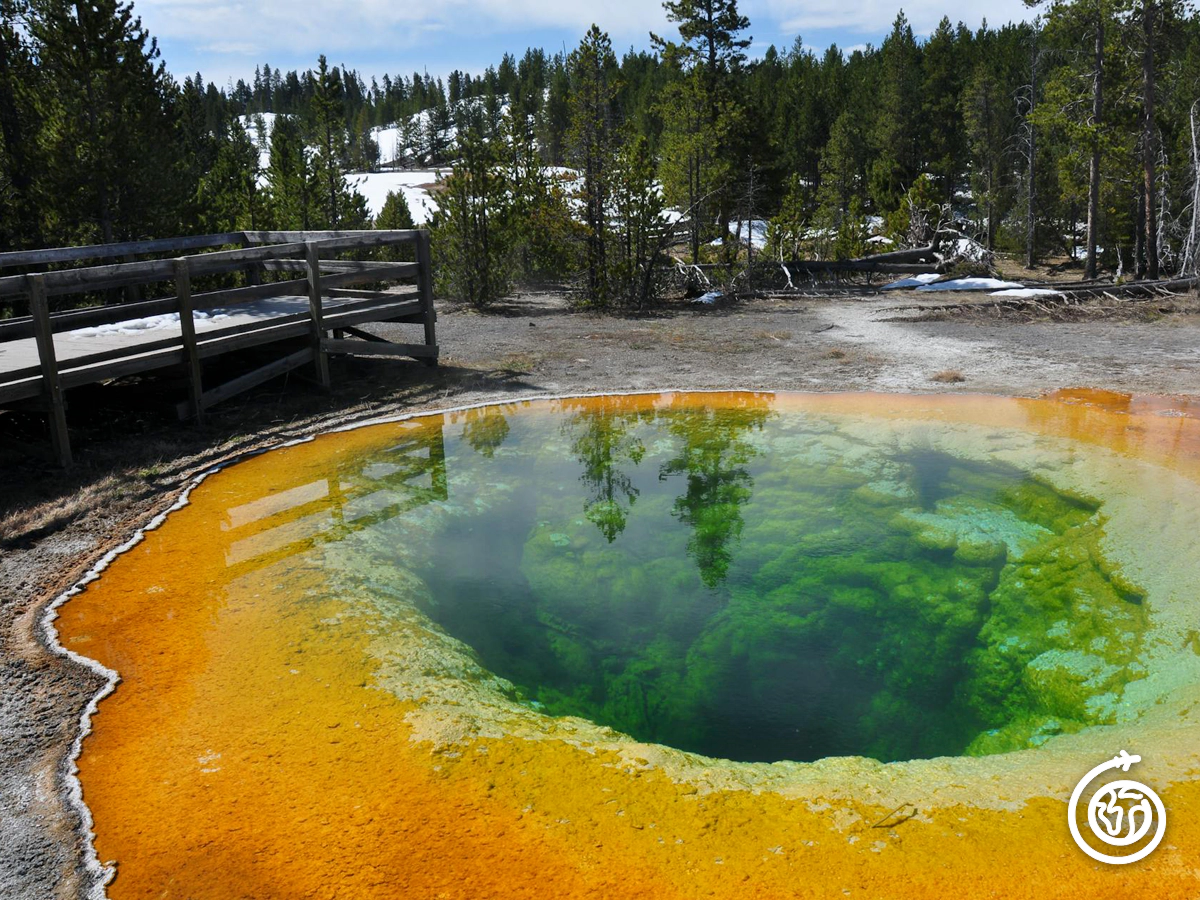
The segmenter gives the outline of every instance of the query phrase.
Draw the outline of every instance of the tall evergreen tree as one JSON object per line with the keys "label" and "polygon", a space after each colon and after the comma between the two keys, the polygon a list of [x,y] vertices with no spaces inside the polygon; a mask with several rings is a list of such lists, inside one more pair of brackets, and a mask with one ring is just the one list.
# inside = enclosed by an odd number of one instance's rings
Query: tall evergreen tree
{"label": "tall evergreen tree", "polygon": [[503,296],[510,284],[511,252],[508,185],[502,176],[495,146],[469,130],[459,136],[457,151],[459,163],[443,182],[439,197],[439,209],[432,221],[433,250],[439,289],[442,293],[479,307],[485,307]]}
{"label": "tall evergreen tree", "polygon": [[925,145],[928,170],[937,180],[945,202],[953,201],[956,179],[962,172],[965,149],[962,106],[963,78],[961,60],[974,49],[963,45],[971,36],[957,36],[948,18],[943,17],[935,31],[923,47],[924,78],[922,88],[922,119],[926,131],[921,137]]}
{"label": "tall evergreen tree", "polygon": [[273,226],[282,230],[309,230],[314,227],[315,197],[318,189],[316,172],[306,150],[298,121],[294,116],[278,115],[271,133],[270,158],[266,176],[268,218]]}
{"label": "tall evergreen tree", "polygon": [[211,233],[259,229],[265,224],[262,220],[263,204],[258,185],[259,167],[259,150],[240,123],[235,121],[231,124],[227,139],[221,146],[213,166],[202,179],[198,188],[199,198],[200,222],[204,230]]}
{"label": "tall evergreen tree", "polygon": [[38,247],[42,238],[38,173],[45,169],[39,151],[38,136],[42,123],[37,107],[37,94],[46,87],[42,82],[42,71],[36,66],[27,39],[27,7],[23,0],[0,0],[0,251]]}
{"label": "tall evergreen tree", "polygon": [[314,166],[320,186],[318,205],[323,222],[332,228],[337,228],[342,220],[343,206],[342,199],[345,192],[344,163],[346,144],[344,96],[339,70],[329,68],[326,57],[322,54],[318,60],[318,69],[313,79],[312,122],[312,135],[316,145]]}
{"label": "tall evergreen tree", "polygon": [[41,138],[47,154],[48,237],[60,241],[105,241],[179,233],[188,189],[180,175],[180,133],[176,103],[178,89],[159,58],[157,45],[134,15],[132,3],[115,0],[30,0],[29,32],[38,45],[38,63],[53,90],[46,93],[41,104],[46,121]]}
{"label": "tall evergreen tree", "polygon": [[572,82],[571,123],[569,137],[573,159],[582,172],[582,195],[586,236],[586,294],[590,303],[604,306],[609,299],[607,248],[609,241],[609,210],[611,189],[611,164],[614,145],[613,101],[616,95],[616,59],[607,35],[594,24],[570,58]]}
{"label": "tall evergreen tree", "polygon": [[750,39],[742,36],[750,21],[738,12],[736,0],[667,0],[663,4],[668,20],[677,24],[681,41],[677,43],[652,35],[653,44],[661,50],[669,67],[678,73],[675,82],[664,93],[662,108],[664,124],[664,182],[672,201],[685,203],[690,213],[692,257],[697,259],[702,235],[710,218],[716,218],[719,235],[725,243],[733,199],[732,183],[735,165],[744,158],[742,142],[743,109],[733,79],[741,68]]}
{"label": "tall evergreen tree", "polygon": [[907,19],[902,11],[893,24],[892,32],[884,41],[879,54],[880,76],[875,124],[871,136],[874,158],[870,174],[870,191],[877,213],[884,214],[897,209],[901,199],[922,169],[918,142],[921,126],[922,86],[921,53]]}
{"label": "tall evergreen tree", "polygon": [[626,137],[613,160],[613,184],[611,202],[614,224],[613,242],[610,252],[610,290],[613,297],[624,306],[641,309],[658,299],[663,287],[661,261],[672,229],[664,216],[664,204],[657,181],[654,160],[646,137],[638,133]]}

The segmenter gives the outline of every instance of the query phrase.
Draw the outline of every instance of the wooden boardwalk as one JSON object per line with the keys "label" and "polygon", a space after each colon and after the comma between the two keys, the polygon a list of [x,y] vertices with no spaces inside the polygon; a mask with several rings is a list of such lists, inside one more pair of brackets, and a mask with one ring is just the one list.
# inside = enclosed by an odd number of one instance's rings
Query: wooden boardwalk
{"label": "wooden boardwalk", "polygon": [[[157,369],[180,367],[187,376],[189,396],[179,403],[180,415],[202,420],[206,408],[297,367],[312,365],[318,382],[329,387],[328,354],[412,357],[435,366],[437,351],[427,231],[366,231],[362,232],[252,232],[98,246],[0,254],[0,267],[59,268],[0,277],[0,304],[27,301],[29,314],[0,320],[0,406],[35,406],[46,411],[57,458],[65,466],[71,462],[64,393],[73,388]],[[303,344],[255,370],[219,385],[206,383],[204,361],[236,350],[298,339]],[[359,329],[369,322],[407,322],[423,326],[420,341],[392,344]],[[115,290],[135,297],[129,302],[81,307],[59,301],[59,310],[50,313],[49,298],[70,295],[89,300]],[[346,258],[405,244],[414,247],[415,263]],[[193,280],[239,272],[245,284],[192,293]],[[174,292],[158,299],[139,299],[145,284],[171,282]],[[172,258],[136,259],[143,256],[233,245],[243,246]],[[114,259],[124,262],[61,268],[65,264]]]}

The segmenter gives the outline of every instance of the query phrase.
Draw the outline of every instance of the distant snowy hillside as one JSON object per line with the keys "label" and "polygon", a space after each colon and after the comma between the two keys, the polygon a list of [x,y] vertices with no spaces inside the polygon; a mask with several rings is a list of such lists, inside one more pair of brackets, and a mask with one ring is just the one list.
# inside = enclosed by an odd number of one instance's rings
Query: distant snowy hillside
{"label": "distant snowy hillside", "polygon": [[348,173],[347,178],[349,184],[365,197],[371,216],[379,216],[389,192],[402,191],[416,226],[425,226],[439,207],[427,187],[436,183],[440,175],[449,175],[449,168],[441,170],[422,170],[369,173]]}
{"label": "distant snowy hillside", "polygon": [[[239,116],[237,120],[246,132],[250,139],[259,149],[259,163],[260,169],[265,170],[269,166],[270,158],[270,140],[277,116],[275,113],[259,113],[255,114]],[[262,133],[260,136],[259,121],[262,125]]]}

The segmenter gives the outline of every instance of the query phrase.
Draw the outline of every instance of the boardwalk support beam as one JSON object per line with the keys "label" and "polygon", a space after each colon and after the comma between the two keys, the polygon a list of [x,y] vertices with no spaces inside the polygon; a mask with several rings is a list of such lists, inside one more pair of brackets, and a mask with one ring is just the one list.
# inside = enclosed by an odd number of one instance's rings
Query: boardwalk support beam
{"label": "boardwalk support beam", "polygon": [[197,422],[202,424],[204,420],[203,389],[200,360],[198,350],[192,301],[190,275],[190,265],[187,258],[175,259],[174,268],[176,291],[178,301],[181,332],[185,353],[191,408],[190,412]]}
{"label": "boardwalk support beam", "polygon": [[427,366],[436,366],[438,359],[436,336],[436,312],[434,307],[430,242],[429,231],[419,231],[417,242],[417,257],[419,269],[418,284],[424,317],[424,344],[433,351],[424,358]]}
{"label": "boardwalk support beam", "polygon": [[313,359],[316,371],[317,379],[324,390],[332,388],[327,356],[324,347],[324,328],[322,318],[320,251],[318,243],[310,240],[306,245],[306,259],[308,271],[309,303],[312,333]]}
{"label": "boardwalk support beam", "polygon": [[73,463],[65,414],[65,401],[59,377],[48,306],[44,275],[27,275],[30,298],[30,307],[41,370],[43,394],[48,413],[52,445],[58,464],[68,469]]}

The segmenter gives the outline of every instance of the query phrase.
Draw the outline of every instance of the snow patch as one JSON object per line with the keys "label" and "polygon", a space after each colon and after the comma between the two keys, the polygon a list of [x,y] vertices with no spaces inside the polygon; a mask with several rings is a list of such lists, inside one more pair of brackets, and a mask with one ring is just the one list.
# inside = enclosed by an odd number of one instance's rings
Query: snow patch
{"label": "snow patch", "polygon": [[[165,330],[178,331],[180,327],[180,317],[178,313],[170,313],[72,330],[69,334],[69,339],[74,340],[115,335],[135,335],[150,331],[160,331]],[[225,310],[195,310],[193,316],[199,328],[203,324],[216,323],[229,318],[229,312]]]}
{"label": "snow patch", "polygon": [[911,288],[918,288],[923,285],[926,285],[941,277],[938,273],[925,273],[903,278],[883,286],[880,290],[887,290]]}
{"label": "snow patch", "polygon": [[435,184],[439,178],[450,174],[450,168],[439,170],[418,170],[391,172],[348,173],[347,182],[366,199],[369,212],[374,216],[378,216],[383,207],[390,192],[401,192],[406,200],[416,227],[426,226],[439,207],[433,195],[425,186]]}
{"label": "snow patch", "polygon": [[961,237],[948,244],[943,245],[941,254],[943,258],[962,259],[978,262],[984,261],[991,255],[985,246],[968,237]]}
{"label": "snow patch", "polygon": [[746,241],[746,231],[748,225],[750,245],[757,251],[766,248],[768,224],[766,220],[755,219],[753,220],[730,221],[728,228],[731,234],[741,241]]}
{"label": "snow patch", "polygon": [[926,284],[916,289],[920,291],[995,291],[1009,289],[1021,289],[1025,286],[1019,283],[1003,281],[998,279],[982,277],[967,277]]}
{"label": "snow patch", "polygon": [[[259,151],[259,166],[261,171],[265,172],[270,163],[270,141],[278,114],[266,112],[239,116],[237,120]],[[260,120],[263,127],[260,134],[259,124]]]}

